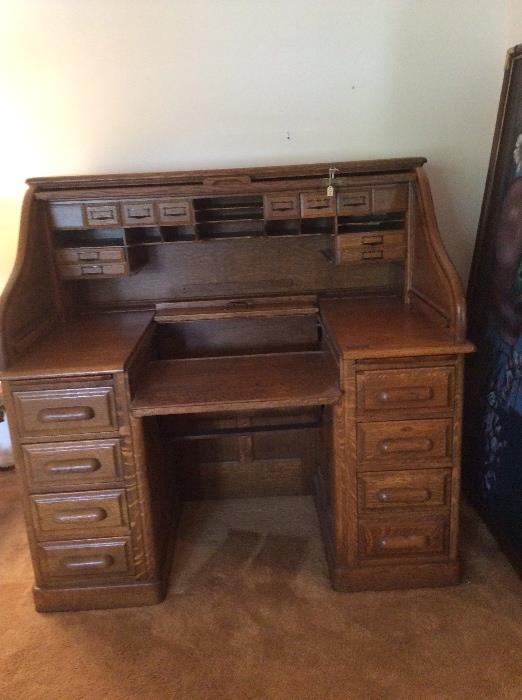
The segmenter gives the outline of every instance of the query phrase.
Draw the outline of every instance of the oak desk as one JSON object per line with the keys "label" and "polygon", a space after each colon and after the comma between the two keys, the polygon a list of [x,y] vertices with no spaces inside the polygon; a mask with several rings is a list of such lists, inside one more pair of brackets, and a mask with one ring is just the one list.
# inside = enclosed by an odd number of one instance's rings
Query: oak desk
{"label": "oak desk", "polygon": [[473,349],[465,339],[465,314],[461,286],[440,242],[422,158],[302,166],[30,180],[22,217],[20,244],[15,270],[0,303],[0,377],[4,386],[36,580],[34,591],[37,610],[65,610],[152,604],[164,597],[180,506],[184,499],[315,493],[332,580],[335,588],[345,591],[454,584],[458,581],[458,509],[463,355]]}

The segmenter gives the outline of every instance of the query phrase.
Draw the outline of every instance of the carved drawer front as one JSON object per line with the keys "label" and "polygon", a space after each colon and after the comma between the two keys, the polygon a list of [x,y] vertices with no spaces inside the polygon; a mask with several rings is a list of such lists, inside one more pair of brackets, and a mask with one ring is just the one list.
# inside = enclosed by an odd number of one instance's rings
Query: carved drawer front
{"label": "carved drawer front", "polygon": [[371,208],[371,189],[364,189],[362,190],[351,190],[338,192],[337,197],[337,211],[340,216],[352,215],[353,216],[370,214]]}
{"label": "carved drawer front", "polygon": [[38,556],[40,568],[46,584],[60,583],[65,580],[83,582],[87,580],[104,580],[116,577],[122,578],[132,576],[134,571],[131,555],[130,543],[128,538],[109,538],[103,539],[40,543],[38,547]]}
{"label": "carved drawer front", "polygon": [[359,476],[358,481],[358,495],[359,513],[400,510],[420,510],[428,508],[445,508],[449,506],[450,486],[450,469],[444,470],[417,470],[381,473],[366,473]]}
{"label": "carved drawer front", "polygon": [[440,556],[447,552],[448,529],[448,522],[445,516],[435,516],[428,517],[424,516],[394,516],[384,520],[361,519],[359,526],[359,554],[361,559],[378,560],[389,558],[399,558]]}
{"label": "carved drawer front", "polygon": [[87,204],[83,205],[83,211],[84,225],[86,226],[99,228],[106,226],[117,226],[121,223],[118,203],[99,203],[97,204]]}
{"label": "carved drawer front", "polygon": [[300,217],[299,194],[269,194],[264,196],[264,217],[269,220],[284,219],[296,219]]}
{"label": "carved drawer front", "polygon": [[55,253],[55,258],[58,263],[66,264],[90,262],[114,262],[125,261],[125,251],[123,247],[113,246],[102,247],[66,248],[58,249]]}
{"label": "carved drawer front", "polygon": [[454,380],[454,367],[439,367],[437,368],[419,368],[360,372],[357,376],[357,407],[359,415],[375,415],[379,413],[426,410],[446,410],[451,409],[453,402]]}
{"label": "carved drawer front", "polygon": [[56,389],[33,391],[14,391],[13,397],[19,428],[22,438],[39,438],[45,436],[54,436],[95,433],[103,431],[113,431],[117,429],[114,394],[112,387],[87,387],[69,389]]}
{"label": "carved drawer front", "polygon": [[452,421],[448,419],[434,419],[430,420],[393,421],[362,423],[357,426],[357,442],[358,460],[361,471],[378,471],[384,469],[410,468],[414,466],[433,467],[450,462],[452,455]]}
{"label": "carved drawer front", "polygon": [[301,193],[301,216],[304,218],[311,218],[335,216],[336,212],[336,201],[335,197],[327,197],[325,190],[321,190],[321,191]]}
{"label": "carved drawer front", "polygon": [[189,224],[193,223],[194,219],[192,204],[189,200],[176,200],[162,200],[157,203],[159,223],[162,224],[172,225],[179,224]]}
{"label": "carved drawer front", "polygon": [[122,207],[123,226],[138,226],[148,224],[154,224],[156,220],[154,202],[123,202]]}
{"label": "carved drawer front", "polygon": [[65,494],[44,494],[31,496],[31,505],[35,529],[39,539],[55,539],[69,535],[77,537],[83,534],[87,536],[94,536],[106,534],[118,535],[128,531],[128,516],[125,495],[122,489],[92,492],[77,492]]}
{"label": "carved drawer front", "polygon": [[22,447],[28,480],[31,488],[61,489],[117,481],[121,479],[121,462],[120,439],[116,439],[26,445]]}

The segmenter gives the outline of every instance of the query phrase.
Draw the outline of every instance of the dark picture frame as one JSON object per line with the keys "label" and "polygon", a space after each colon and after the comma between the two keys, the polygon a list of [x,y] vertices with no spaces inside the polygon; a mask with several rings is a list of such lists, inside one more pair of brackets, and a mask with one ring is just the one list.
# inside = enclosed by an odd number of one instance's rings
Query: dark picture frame
{"label": "dark picture frame", "polygon": [[521,572],[522,561],[522,43],[508,50],[492,148],[468,289],[469,336],[478,350],[467,362],[465,397],[463,471],[465,489],[504,549]]}

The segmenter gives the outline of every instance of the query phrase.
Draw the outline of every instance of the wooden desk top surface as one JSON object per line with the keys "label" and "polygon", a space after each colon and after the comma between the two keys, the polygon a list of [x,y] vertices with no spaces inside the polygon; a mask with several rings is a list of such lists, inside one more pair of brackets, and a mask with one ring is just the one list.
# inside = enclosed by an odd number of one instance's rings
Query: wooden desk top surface
{"label": "wooden desk top surface", "polygon": [[153,320],[153,311],[126,312],[97,315],[87,315],[79,317],[35,344],[31,350],[18,362],[2,374],[2,379],[14,379],[95,374],[122,371],[136,346]]}
{"label": "wooden desk top surface", "polygon": [[401,300],[394,298],[353,298],[349,299],[329,299],[320,301],[320,313],[327,331],[338,349],[345,358],[355,359],[460,353],[472,352],[474,347],[470,342],[456,343],[447,329],[413,308],[403,304]]}

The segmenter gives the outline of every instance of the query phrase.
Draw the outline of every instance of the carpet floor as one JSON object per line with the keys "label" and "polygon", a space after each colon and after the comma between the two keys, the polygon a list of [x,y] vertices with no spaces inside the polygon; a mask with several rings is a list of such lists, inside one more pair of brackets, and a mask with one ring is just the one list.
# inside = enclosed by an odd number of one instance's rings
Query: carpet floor
{"label": "carpet floor", "polygon": [[40,614],[34,611],[31,595],[32,576],[14,472],[0,474],[0,699],[9,699],[214,700],[425,700],[522,698],[522,584],[473,510],[465,509],[462,518],[463,584],[450,588],[374,593],[340,594],[330,590],[313,502],[308,497],[234,500],[195,503],[186,505],[167,600],[158,606],[110,611]]}

